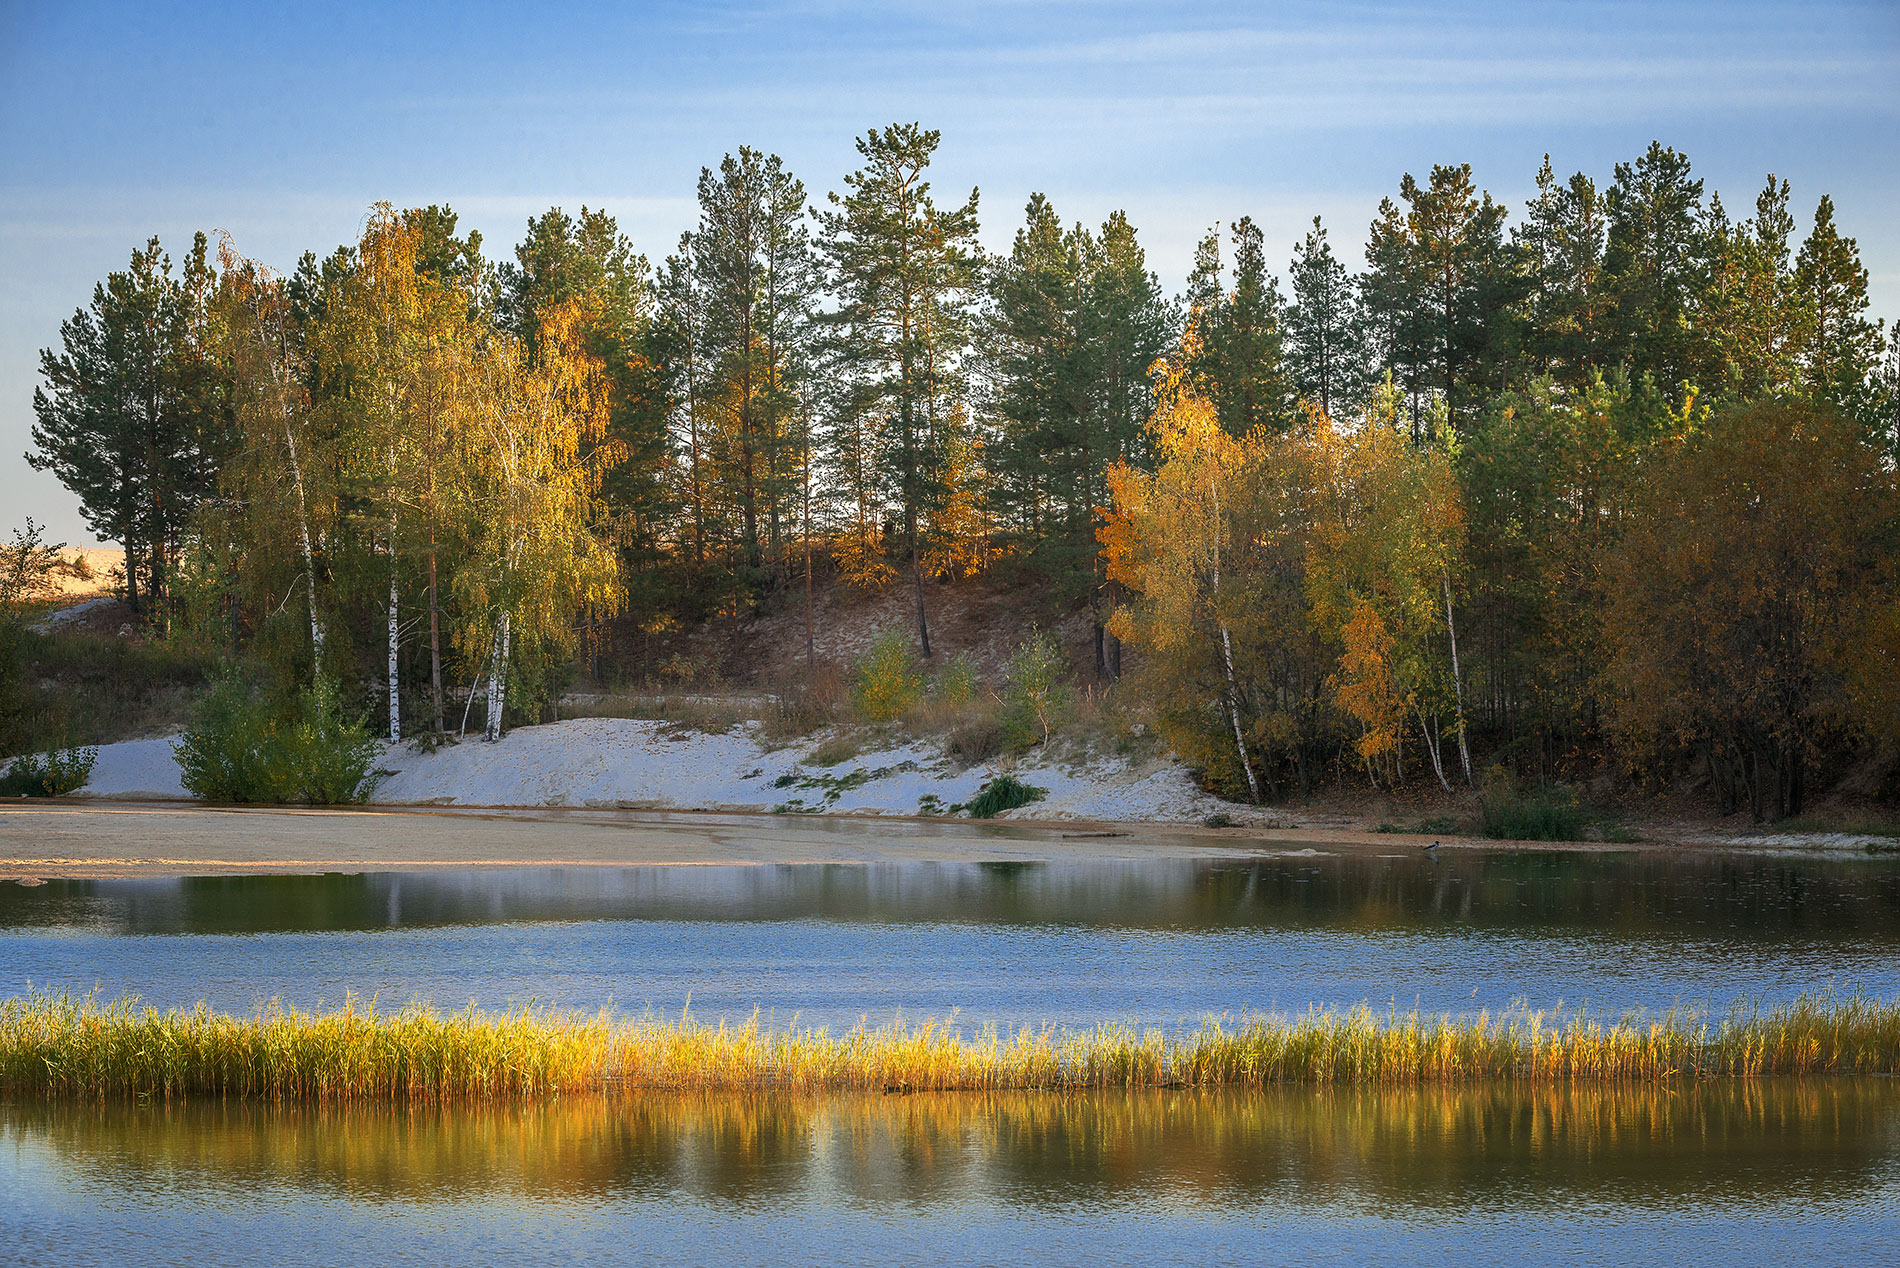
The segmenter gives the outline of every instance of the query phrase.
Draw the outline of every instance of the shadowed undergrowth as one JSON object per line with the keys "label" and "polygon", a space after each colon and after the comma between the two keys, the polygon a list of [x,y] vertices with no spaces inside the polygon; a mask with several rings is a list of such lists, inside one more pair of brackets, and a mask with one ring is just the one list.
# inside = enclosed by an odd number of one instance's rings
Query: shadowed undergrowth
{"label": "shadowed undergrowth", "polygon": [[754,1021],[734,1026],[537,1011],[443,1013],[415,1005],[391,1014],[356,1005],[323,1015],[273,1007],[241,1018],[206,1009],[161,1011],[135,1003],[36,995],[0,1003],[0,1091],[28,1096],[226,1096],[329,1101],[381,1100],[452,1101],[541,1096],[624,1087],[673,1089],[922,1090],[1244,1087],[1275,1083],[1394,1084],[1495,1078],[1561,1081],[1900,1073],[1900,1002],[1814,996],[1765,1010],[1740,1005],[1717,1017],[1683,1009],[1611,1021],[1520,1012],[1463,1018],[1415,1013],[1315,1011],[1292,1019],[1258,1018],[1176,1034],[1110,1023],[1092,1029],[973,1033],[932,1022],[830,1033],[821,1029],[770,1031]]}

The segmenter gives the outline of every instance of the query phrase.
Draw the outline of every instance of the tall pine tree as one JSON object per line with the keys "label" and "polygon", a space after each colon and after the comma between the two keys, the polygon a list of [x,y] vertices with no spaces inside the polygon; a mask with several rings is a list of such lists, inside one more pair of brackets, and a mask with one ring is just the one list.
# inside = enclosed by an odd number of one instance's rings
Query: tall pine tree
{"label": "tall pine tree", "polygon": [[822,251],[838,308],[828,315],[833,363],[846,385],[841,410],[868,425],[876,440],[877,483],[895,511],[903,556],[914,586],[919,640],[925,657],[932,655],[922,579],[930,516],[947,496],[944,463],[951,429],[966,425],[962,361],[971,335],[971,294],[978,281],[977,190],[958,208],[939,209],[924,175],[942,136],[913,123],[872,130],[855,143],[864,165],[844,179],[845,192],[829,195],[832,210],[821,213]]}

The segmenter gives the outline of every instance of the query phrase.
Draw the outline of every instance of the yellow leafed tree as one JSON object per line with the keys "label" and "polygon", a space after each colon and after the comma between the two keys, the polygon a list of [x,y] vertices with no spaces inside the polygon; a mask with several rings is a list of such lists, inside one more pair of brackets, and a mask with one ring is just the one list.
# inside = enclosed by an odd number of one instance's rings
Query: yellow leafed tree
{"label": "yellow leafed tree", "polygon": [[588,316],[579,300],[560,305],[546,317],[533,356],[511,337],[491,333],[478,349],[468,385],[476,400],[469,495],[483,525],[470,566],[458,580],[467,620],[457,639],[471,663],[486,650],[488,685],[486,739],[500,737],[511,678],[523,668],[523,657],[573,648],[578,611],[617,612],[621,597],[617,560],[601,529],[605,516],[596,496],[603,470],[619,456],[606,434],[609,404],[604,368],[583,346]]}

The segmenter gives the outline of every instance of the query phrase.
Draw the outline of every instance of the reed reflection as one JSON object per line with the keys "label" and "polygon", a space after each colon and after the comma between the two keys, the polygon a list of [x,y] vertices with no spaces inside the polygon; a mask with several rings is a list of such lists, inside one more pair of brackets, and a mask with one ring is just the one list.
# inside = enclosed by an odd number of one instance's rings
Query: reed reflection
{"label": "reed reflection", "polygon": [[724,1207],[979,1201],[1034,1210],[1171,1203],[1227,1208],[1311,1203],[1362,1212],[1567,1209],[1583,1198],[1654,1211],[1689,1202],[1707,1209],[1762,1210],[1833,1199],[1858,1200],[1893,1188],[1900,1157],[1900,1088],[1892,1080],[1544,1087],[1509,1084],[1346,1090],[1275,1088],[1252,1094],[797,1096],[638,1095],[573,1098],[549,1104],[460,1110],[287,1108],[215,1103],[159,1105],[8,1105],[0,1108],[0,1140],[90,1188],[143,1199],[167,1193],[290,1191],[422,1204],[511,1197],[582,1206],[689,1198]]}

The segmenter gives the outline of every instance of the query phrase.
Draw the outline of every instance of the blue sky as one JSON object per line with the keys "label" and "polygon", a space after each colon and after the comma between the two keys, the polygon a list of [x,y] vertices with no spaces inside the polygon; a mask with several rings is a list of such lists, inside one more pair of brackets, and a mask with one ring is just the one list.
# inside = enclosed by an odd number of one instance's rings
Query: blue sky
{"label": "blue sky", "polygon": [[913,118],[944,131],[934,183],[946,197],[981,186],[985,242],[1006,247],[1030,192],[1047,191],[1065,218],[1094,221],[1125,207],[1170,288],[1182,281],[1195,240],[1211,223],[1253,214],[1282,261],[1307,220],[1322,213],[1353,261],[1377,202],[1405,173],[1460,160],[1517,214],[1546,150],[1561,173],[1583,168],[1602,181],[1655,137],[1684,151],[1739,217],[1771,170],[1791,180],[1803,227],[1822,191],[1833,193],[1842,229],[1859,237],[1879,315],[1900,317],[1900,6],[1872,3],[1086,4],[1021,2],[575,5],[212,5],[0,2],[0,531],[32,514],[68,540],[90,543],[73,500],[52,478],[24,466],[38,353],[101,277],[154,232],[177,254],[195,228],[230,230],[243,250],[280,266],[355,237],[370,202],[451,203],[499,256],[520,237],[526,218],[552,204],[605,206],[656,260],[690,223],[697,170],[742,143],[779,152],[819,199],[853,166],[852,139],[868,127]]}

